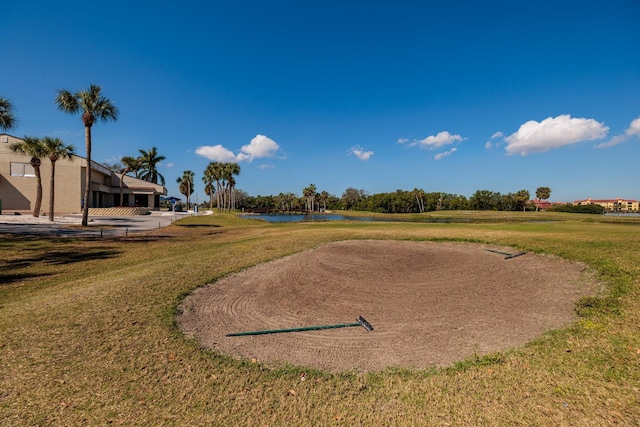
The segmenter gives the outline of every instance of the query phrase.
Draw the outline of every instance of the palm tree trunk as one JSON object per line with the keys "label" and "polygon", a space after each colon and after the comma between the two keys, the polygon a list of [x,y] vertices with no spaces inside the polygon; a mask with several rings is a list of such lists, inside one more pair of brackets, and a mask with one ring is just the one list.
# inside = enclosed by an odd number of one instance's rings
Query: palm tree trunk
{"label": "palm tree trunk", "polygon": [[120,207],[123,207],[123,182],[125,173],[124,172],[121,174],[120,181]]}
{"label": "palm tree trunk", "polygon": [[187,211],[190,207],[190,196],[191,192],[190,183],[187,179],[187,196],[186,194],[187,200]]}
{"label": "palm tree trunk", "polygon": [[55,162],[52,161],[51,164],[50,188],[49,205],[49,221],[54,221],[54,208],[55,186]]}
{"label": "palm tree trunk", "polygon": [[37,190],[33,213],[33,217],[39,217],[40,212],[41,208],[42,198],[42,187],[40,167],[38,164],[34,168],[34,172],[36,176],[37,180]]}
{"label": "palm tree trunk", "polygon": [[86,160],[87,164],[86,169],[86,177],[82,218],[81,226],[88,226],[88,219],[89,201],[91,193],[91,179],[92,175],[91,154],[91,126],[85,126],[86,155]]}
{"label": "palm tree trunk", "polygon": [[218,179],[216,179],[216,204],[219,214],[221,211],[221,187],[220,183]]}

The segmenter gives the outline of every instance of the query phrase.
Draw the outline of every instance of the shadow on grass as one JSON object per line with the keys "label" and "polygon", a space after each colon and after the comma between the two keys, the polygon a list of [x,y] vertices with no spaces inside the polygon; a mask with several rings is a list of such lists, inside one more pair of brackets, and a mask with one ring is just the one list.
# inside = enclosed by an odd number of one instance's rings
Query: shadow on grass
{"label": "shadow on grass", "polygon": [[111,240],[124,243],[147,243],[158,242],[169,239],[175,239],[177,236],[167,235],[142,235],[130,234],[127,236],[121,235],[117,236],[109,237]]}
{"label": "shadow on grass", "polygon": [[0,273],[0,286],[4,285],[8,285],[20,281],[40,277],[51,275],[48,273],[41,273],[36,274],[30,273],[10,274],[6,274]]}
{"label": "shadow on grass", "polygon": [[220,225],[212,224],[183,224],[179,223],[174,225],[177,225],[175,226],[190,228],[216,228],[221,227]]}
{"label": "shadow on grass", "polygon": [[0,267],[9,269],[25,268],[33,266],[40,263],[44,264],[63,265],[87,261],[111,258],[121,253],[121,251],[109,249],[93,248],[85,248],[81,250],[76,249],[70,250],[51,251],[27,258],[18,259],[9,261],[1,262]]}
{"label": "shadow on grass", "polygon": [[42,261],[52,264],[61,265],[86,261],[111,258],[121,253],[122,251],[105,249],[86,249],[82,251],[73,250],[54,252],[47,254],[47,257]]}

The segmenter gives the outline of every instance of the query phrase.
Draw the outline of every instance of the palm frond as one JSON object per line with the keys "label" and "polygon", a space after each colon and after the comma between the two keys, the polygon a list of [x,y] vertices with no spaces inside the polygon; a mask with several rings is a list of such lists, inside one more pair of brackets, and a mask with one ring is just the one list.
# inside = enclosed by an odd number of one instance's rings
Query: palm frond
{"label": "palm frond", "polygon": [[70,113],[77,113],[80,109],[80,105],[76,96],[76,95],[67,90],[58,90],[58,94],[55,99],[58,110]]}

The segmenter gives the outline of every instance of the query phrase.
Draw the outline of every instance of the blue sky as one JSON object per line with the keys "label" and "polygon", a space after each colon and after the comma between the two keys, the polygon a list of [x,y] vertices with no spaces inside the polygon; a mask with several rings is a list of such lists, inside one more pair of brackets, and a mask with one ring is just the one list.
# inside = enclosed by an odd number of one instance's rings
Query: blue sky
{"label": "blue sky", "polygon": [[121,112],[118,121],[93,126],[93,160],[111,162],[154,146],[168,159],[159,167],[171,195],[180,196],[175,181],[187,168],[195,172],[198,201],[205,200],[201,175],[209,161],[237,161],[242,168],[236,186],[254,196],[292,192],[299,195],[310,183],[339,197],[349,186],[372,193],[419,188],[471,196],[477,189],[505,193],[550,186],[552,201],[618,197],[640,199],[640,54],[640,2],[635,0],[441,1],[324,0],[320,1],[165,1],[58,2],[33,0],[4,4],[0,37],[0,94],[13,102],[20,125],[9,133],[18,136],[58,136],[84,156],[84,131],[79,117],[57,112],[53,101],[59,88],[75,92],[97,83]]}

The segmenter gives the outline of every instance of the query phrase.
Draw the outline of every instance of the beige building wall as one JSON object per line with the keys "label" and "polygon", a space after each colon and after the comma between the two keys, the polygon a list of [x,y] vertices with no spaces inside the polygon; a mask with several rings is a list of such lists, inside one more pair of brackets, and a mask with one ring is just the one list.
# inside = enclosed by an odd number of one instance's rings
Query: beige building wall
{"label": "beige building wall", "polygon": [[[0,134],[0,196],[3,211],[17,211],[23,213],[32,213],[36,199],[37,181],[30,163],[30,157],[17,153],[13,153],[9,147],[13,143],[22,142],[21,139],[5,134]],[[74,155],[71,160],[59,159],[55,166],[55,202],[54,213],[59,214],[81,213],[87,164],[86,159]],[[92,162],[92,180],[89,207],[104,208],[120,206],[120,175],[113,172],[98,163]],[[125,175],[123,184],[124,206],[140,205],[159,210],[159,195],[166,195],[166,187],[130,177]],[[48,213],[50,188],[51,161],[44,157],[41,161],[42,196],[41,213]]]}
{"label": "beige building wall", "polygon": [[[33,212],[37,189],[37,179],[34,175],[33,169],[30,165],[30,157],[17,153],[13,153],[9,147],[11,143],[21,142],[22,140],[8,135],[0,134],[0,199],[2,199],[3,210]],[[76,156],[71,160],[60,159],[56,162],[55,189],[55,213],[79,213],[81,209],[81,198],[79,197],[81,182],[78,175],[81,169],[80,165],[85,160]],[[51,161],[45,157],[41,162],[40,170],[43,190],[41,212],[48,212],[49,208],[50,183],[51,177]],[[20,166],[24,166],[25,174],[20,177],[19,172]]]}
{"label": "beige building wall", "polygon": [[617,199],[593,199],[587,198],[589,199],[574,202],[574,204],[581,205],[587,205],[596,204],[604,207],[607,211],[618,212],[636,212],[640,211],[640,202],[636,200],[616,198]]}

